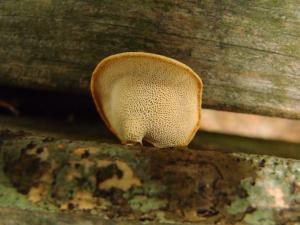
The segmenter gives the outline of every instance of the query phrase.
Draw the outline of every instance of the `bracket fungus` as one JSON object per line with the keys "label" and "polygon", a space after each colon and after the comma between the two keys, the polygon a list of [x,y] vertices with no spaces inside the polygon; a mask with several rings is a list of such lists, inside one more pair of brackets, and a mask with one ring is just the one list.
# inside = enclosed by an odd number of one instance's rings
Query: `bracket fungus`
{"label": "bracket fungus", "polygon": [[144,141],[161,148],[165,147],[186,146],[192,140],[200,125],[202,96],[202,82],[198,75],[189,67],[179,61],[163,56],[151,53],[135,52],[127,52],[110,56],[101,61],[97,66],[93,73],[91,81],[91,92],[97,109],[102,118],[111,131],[120,139],[123,144],[140,143]]}

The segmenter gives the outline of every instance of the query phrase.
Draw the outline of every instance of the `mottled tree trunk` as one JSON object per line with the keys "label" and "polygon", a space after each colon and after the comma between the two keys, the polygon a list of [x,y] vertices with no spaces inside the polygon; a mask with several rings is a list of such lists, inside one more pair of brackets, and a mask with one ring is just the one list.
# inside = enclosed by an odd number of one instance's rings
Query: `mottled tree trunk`
{"label": "mottled tree trunk", "polygon": [[[268,156],[247,155],[240,153],[231,154],[212,151],[196,151],[189,149],[159,149],[137,146],[129,147],[112,144],[101,144],[89,141],[78,141],[30,135],[24,132],[2,130],[0,134],[1,142],[0,151],[1,155],[0,210],[0,223],[9,224],[18,223],[35,225],[47,220],[49,224],[58,224],[62,220],[66,224],[80,224],[84,221],[93,224],[124,224],[120,221],[130,221],[125,224],[139,224],[143,221],[153,222],[153,224],[171,223],[176,224],[187,224],[197,222],[197,224],[260,224],[284,224],[297,221],[300,211],[299,202],[300,162],[289,159],[284,159]],[[70,216],[77,212],[76,221]],[[27,216],[32,213],[37,216]]]}

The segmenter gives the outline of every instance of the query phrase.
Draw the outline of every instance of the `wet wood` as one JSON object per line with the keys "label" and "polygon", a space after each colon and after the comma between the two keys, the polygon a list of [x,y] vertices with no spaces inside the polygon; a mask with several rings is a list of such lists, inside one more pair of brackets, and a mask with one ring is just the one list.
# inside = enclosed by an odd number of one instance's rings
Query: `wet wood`
{"label": "wet wood", "polygon": [[21,1],[1,0],[0,8],[0,85],[13,86],[81,93],[88,93],[89,79],[94,68],[99,61],[110,54],[127,51],[144,51],[157,53],[176,58],[191,66],[202,77],[204,84],[204,106],[210,108],[300,119],[300,33],[299,16],[300,6],[298,0],[274,1],[270,0],[240,1],[233,0],[217,1],[184,1],[162,0],[99,1],[79,0],[61,1],[45,0],[41,1],[31,0]]}

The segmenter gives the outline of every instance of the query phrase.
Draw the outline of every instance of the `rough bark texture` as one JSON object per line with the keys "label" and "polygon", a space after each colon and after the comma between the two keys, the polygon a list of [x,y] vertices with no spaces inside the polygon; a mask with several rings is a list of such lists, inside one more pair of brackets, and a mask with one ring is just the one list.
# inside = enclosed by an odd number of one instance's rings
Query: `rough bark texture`
{"label": "rough bark texture", "polygon": [[229,154],[212,151],[196,151],[189,149],[159,149],[137,146],[129,147],[111,144],[101,144],[90,141],[74,141],[66,139],[57,139],[44,136],[33,136],[27,133],[5,130],[1,130],[0,135],[1,142],[0,149],[1,156],[0,185],[0,223],[7,225],[21,223],[26,225],[45,224],[128,224],[140,224],[144,222],[151,222],[155,224],[163,224],[167,223],[176,224],[251,224],[255,225],[268,224],[295,224],[299,219],[300,207],[299,203],[300,197],[300,162],[295,160],[264,156],[237,154]]}
{"label": "rough bark texture", "polygon": [[[1,224],[6,225],[16,225],[16,220],[18,224],[27,225],[140,225],[144,223],[141,221],[125,220],[119,221],[121,220],[110,220],[101,218],[98,216],[92,215],[89,213],[53,213],[37,211],[29,211],[17,209],[5,208],[0,209]],[[147,222],[146,225],[170,225],[170,223]],[[188,225],[185,223],[177,223],[173,225]]]}
{"label": "rough bark texture", "polygon": [[92,70],[102,58],[114,53],[126,51],[146,51],[166,55],[183,61],[200,74],[204,82],[204,107],[293,118],[300,118],[300,32],[299,17],[300,5],[298,0],[256,0],[252,1],[232,0],[177,1],[171,0],[142,0],[116,1],[70,0],[66,1],[54,0],[25,0],[21,1],[1,0],[0,8],[0,84],[62,91],[87,92]]}
{"label": "rough bark texture", "polygon": [[[130,0],[126,1],[96,0],[1,0],[0,5],[0,85],[87,94],[92,70],[102,58],[114,53],[126,51],[146,51],[170,56],[185,62],[201,75],[204,82],[204,106],[212,108],[294,118],[300,118],[300,32],[299,17],[300,5],[298,0],[256,0],[252,1],[232,0],[177,1],[171,0]],[[157,225],[172,224],[267,225],[299,223],[300,205],[300,161],[261,155],[185,149],[158,149],[147,147],[117,145],[104,129],[84,124],[85,128],[76,122],[77,130],[53,123],[51,127],[41,121],[37,126],[21,117],[22,125],[0,118],[0,225],[81,224],[100,225],[150,224]],[[215,141],[216,135],[205,137],[213,149],[226,146],[224,150],[231,151],[235,146],[240,150],[247,146],[247,151],[253,151],[249,148],[251,140],[238,139],[240,145],[233,145],[233,139],[219,138]],[[284,143],[278,143],[256,142],[254,149],[266,152],[273,148],[288,150],[279,154],[286,156],[298,156],[299,144],[290,144],[288,149]],[[36,102],[30,97],[25,106],[35,110]],[[197,135],[192,146],[202,149],[204,145],[197,140],[202,138]],[[55,111],[59,104],[55,101],[47,110]],[[97,141],[91,137],[97,133],[102,137]],[[77,105],[81,103],[77,95],[73,95]],[[57,101],[64,102],[57,96]]]}

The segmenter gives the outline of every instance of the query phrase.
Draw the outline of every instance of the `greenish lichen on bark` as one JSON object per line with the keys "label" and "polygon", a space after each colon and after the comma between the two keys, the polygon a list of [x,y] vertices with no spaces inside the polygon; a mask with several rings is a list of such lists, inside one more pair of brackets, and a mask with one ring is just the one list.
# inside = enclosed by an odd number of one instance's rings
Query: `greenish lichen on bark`
{"label": "greenish lichen on bark", "polygon": [[221,224],[270,224],[279,222],[283,224],[296,222],[299,211],[300,181],[299,161],[268,156],[251,155],[240,153],[234,153],[230,154],[210,151],[194,151],[190,149],[160,149],[137,146],[128,147],[114,144],[101,144],[90,141],[79,141],[33,136],[26,133],[2,131],[0,135],[2,142],[0,150],[2,157],[1,165],[4,173],[1,177],[1,181],[5,178],[7,182],[0,183],[0,188],[9,192],[5,199],[0,195],[0,214],[5,208],[13,206],[17,208],[31,210],[36,213],[51,212],[53,216],[63,211],[66,215],[76,213],[85,213],[101,218],[108,218],[112,221],[128,220],[158,223],[170,222],[176,224],[213,224],[217,221]]}
{"label": "greenish lichen on bark", "polygon": [[[232,214],[242,213],[242,214],[246,213],[244,216],[244,221],[251,225],[268,224],[279,224],[277,223],[285,224],[289,222],[293,224],[298,221],[298,218],[292,216],[288,218],[291,215],[299,213],[299,184],[300,178],[299,161],[295,160],[289,160],[287,161],[283,159],[272,157],[258,157],[253,159],[256,163],[260,165],[260,169],[258,170],[256,179],[247,178],[241,181],[241,186],[246,192],[248,196],[238,197],[228,208],[228,212]],[[275,208],[279,213],[273,213]]]}

